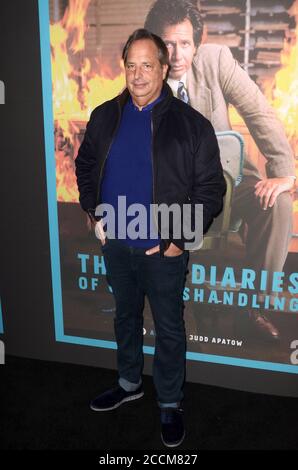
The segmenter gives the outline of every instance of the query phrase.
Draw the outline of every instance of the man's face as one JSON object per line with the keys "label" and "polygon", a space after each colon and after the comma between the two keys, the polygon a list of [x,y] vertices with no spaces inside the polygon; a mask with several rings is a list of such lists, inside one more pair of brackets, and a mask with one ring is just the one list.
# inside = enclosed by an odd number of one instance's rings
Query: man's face
{"label": "man's face", "polygon": [[160,94],[163,85],[163,81],[166,75],[167,69],[167,65],[161,66],[158,56],[158,48],[152,40],[144,39],[134,42],[129,48],[125,68],[127,87],[135,103],[141,106],[145,106],[157,99]]}
{"label": "man's face", "polygon": [[169,77],[174,79],[179,80],[190,67],[194,56],[196,52],[196,47],[193,38],[193,27],[191,23],[187,18],[182,23],[166,26],[163,31],[162,38],[167,46],[168,47],[170,63],[171,67]]}

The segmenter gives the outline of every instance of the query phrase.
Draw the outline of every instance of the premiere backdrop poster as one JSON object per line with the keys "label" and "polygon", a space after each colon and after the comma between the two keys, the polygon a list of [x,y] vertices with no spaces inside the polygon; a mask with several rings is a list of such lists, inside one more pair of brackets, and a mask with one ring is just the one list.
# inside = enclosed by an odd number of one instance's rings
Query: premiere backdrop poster
{"label": "premiere backdrop poster", "polygon": [[[208,232],[202,249],[190,255],[188,278],[184,292],[185,318],[188,346],[187,359],[297,373],[298,289],[298,205],[295,189],[280,196],[279,206],[268,210],[274,215],[261,214],[253,205],[251,187],[244,185],[257,171],[262,178],[287,176],[298,150],[297,107],[298,94],[297,77],[297,43],[298,1],[261,2],[201,0],[197,3],[204,24],[201,43],[187,74],[190,103],[212,122],[219,140],[222,161],[229,187],[224,210]],[[98,240],[87,230],[86,217],[79,205],[74,163],[92,109],[117,95],[125,85],[124,71],[121,59],[122,48],[131,32],[144,25],[148,13],[154,2],[150,0],[39,0],[40,28],[49,214],[56,340],[65,342],[116,349],[113,331],[115,308],[111,289],[106,280],[104,262]],[[279,341],[263,338],[249,317],[254,313],[264,314],[279,332]],[[154,327],[148,303],[144,315],[144,351],[150,355],[154,352]],[[219,82],[215,83],[211,69],[217,66]]]}

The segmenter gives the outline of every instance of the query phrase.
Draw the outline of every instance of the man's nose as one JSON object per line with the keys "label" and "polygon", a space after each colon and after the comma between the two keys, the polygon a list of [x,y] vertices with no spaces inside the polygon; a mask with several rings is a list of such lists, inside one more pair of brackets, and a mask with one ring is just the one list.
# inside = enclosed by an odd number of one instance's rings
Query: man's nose
{"label": "man's nose", "polygon": [[142,75],[142,70],[141,66],[136,66],[134,72],[134,78],[137,79],[141,77]]}
{"label": "man's nose", "polygon": [[178,45],[176,45],[174,49],[174,60],[177,62],[183,57],[182,48]]}

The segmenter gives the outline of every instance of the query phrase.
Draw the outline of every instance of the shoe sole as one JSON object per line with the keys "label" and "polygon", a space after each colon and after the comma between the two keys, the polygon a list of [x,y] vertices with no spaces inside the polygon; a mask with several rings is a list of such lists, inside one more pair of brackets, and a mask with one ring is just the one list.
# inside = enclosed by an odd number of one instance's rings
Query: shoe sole
{"label": "shoe sole", "polygon": [[182,437],[178,442],[171,444],[165,442],[163,438],[162,433],[161,434],[161,439],[164,445],[167,447],[173,448],[179,446],[183,441],[185,437],[185,430]]}
{"label": "shoe sole", "polygon": [[132,401],[140,398],[143,397],[144,393],[144,392],[139,393],[139,394],[128,397],[125,398],[113,406],[108,408],[98,408],[91,405],[93,404],[90,404],[90,408],[94,411],[108,411],[113,410],[121,406],[123,403]]}

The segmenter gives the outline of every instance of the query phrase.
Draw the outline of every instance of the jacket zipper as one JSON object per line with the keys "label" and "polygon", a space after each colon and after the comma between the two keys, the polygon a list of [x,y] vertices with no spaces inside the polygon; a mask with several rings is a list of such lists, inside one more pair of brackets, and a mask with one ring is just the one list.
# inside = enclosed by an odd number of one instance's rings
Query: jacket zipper
{"label": "jacket zipper", "polygon": [[[152,110],[151,112],[151,154],[152,172],[152,183],[153,189],[152,187],[153,193],[153,204],[155,204],[155,188],[154,181],[155,177],[154,170],[153,149],[154,145],[153,146],[154,137],[154,133],[152,115]],[[156,218],[156,216],[155,211],[153,211],[156,224],[156,227],[159,235],[160,234],[161,236],[158,225],[158,221]]]}
{"label": "jacket zipper", "polygon": [[114,131],[109,146],[102,164],[99,176],[98,183],[98,188],[97,193],[96,204],[98,204],[99,200],[100,191],[102,178],[104,167],[108,156],[112,145],[114,141],[115,136],[119,126],[121,115],[121,111],[120,104],[118,101],[118,119],[115,130]]}

